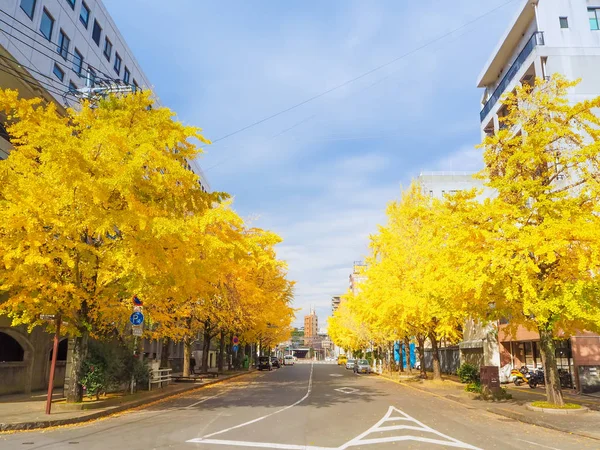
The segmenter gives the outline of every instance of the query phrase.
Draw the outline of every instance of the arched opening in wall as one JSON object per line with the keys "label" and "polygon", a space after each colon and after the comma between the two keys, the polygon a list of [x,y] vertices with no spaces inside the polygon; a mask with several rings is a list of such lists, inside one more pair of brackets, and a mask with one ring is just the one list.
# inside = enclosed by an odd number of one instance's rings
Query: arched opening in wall
{"label": "arched opening in wall", "polygon": [[6,333],[0,332],[0,362],[19,362],[24,361],[25,353],[23,348],[18,341]]}
{"label": "arched opening in wall", "polygon": [[[67,357],[68,345],[68,340],[69,339],[65,338],[59,342],[57,356],[57,361],[66,361]],[[53,352],[53,348],[52,347],[49,353],[49,361],[53,360],[52,359]]]}

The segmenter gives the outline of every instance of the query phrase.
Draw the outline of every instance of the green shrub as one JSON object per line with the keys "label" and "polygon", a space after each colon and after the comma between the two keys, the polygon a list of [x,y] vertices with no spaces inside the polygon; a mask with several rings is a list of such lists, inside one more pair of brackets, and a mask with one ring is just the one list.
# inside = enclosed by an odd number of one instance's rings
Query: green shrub
{"label": "green shrub", "polygon": [[479,369],[475,366],[467,363],[463,363],[458,369],[457,374],[459,378],[462,383],[472,383],[479,380]]}
{"label": "green shrub", "polygon": [[470,383],[465,387],[465,391],[470,392],[482,394],[482,388],[480,383],[478,380]]}
{"label": "green shrub", "polygon": [[109,341],[90,341],[87,358],[82,365],[82,379],[81,384],[85,389],[88,396],[96,395],[97,399],[102,392],[112,391],[127,388],[133,376],[138,386],[147,386],[150,374],[147,364],[134,357],[132,349],[116,339]]}

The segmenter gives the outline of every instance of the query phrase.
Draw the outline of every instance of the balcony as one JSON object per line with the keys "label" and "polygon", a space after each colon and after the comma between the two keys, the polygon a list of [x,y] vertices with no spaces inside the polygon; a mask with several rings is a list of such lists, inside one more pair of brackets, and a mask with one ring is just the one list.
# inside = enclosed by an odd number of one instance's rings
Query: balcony
{"label": "balcony", "polygon": [[526,44],[504,76],[493,93],[485,104],[480,113],[480,119],[482,123],[491,110],[496,104],[508,86],[513,80],[516,75],[536,46],[540,45],[544,45],[544,33],[539,31],[538,32],[534,32]]}

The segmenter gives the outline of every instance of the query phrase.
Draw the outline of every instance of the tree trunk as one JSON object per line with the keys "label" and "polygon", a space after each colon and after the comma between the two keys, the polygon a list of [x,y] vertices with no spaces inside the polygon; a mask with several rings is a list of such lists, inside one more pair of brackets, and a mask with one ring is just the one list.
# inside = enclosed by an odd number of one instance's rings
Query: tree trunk
{"label": "tree trunk", "polygon": [[168,368],[169,366],[169,361],[170,339],[168,338],[163,338],[162,340],[161,359],[160,364],[160,368]]}
{"label": "tree trunk", "polygon": [[424,348],[425,340],[425,336],[421,335],[417,335],[418,348],[420,363],[420,368],[421,378],[426,379],[427,379],[427,373],[425,369],[425,353]]}
{"label": "tree trunk", "polygon": [[69,369],[68,377],[69,379],[68,388],[66,391],[66,398],[68,403],[72,403],[81,402],[83,399],[83,390],[80,381],[82,375],[81,371],[83,362],[87,355],[88,350],[89,332],[86,330],[82,330],[81,335],[71,339],[72,348],[70,354],[70,360],[68,365]]}
{"label": "tree trunk", "polygon": [[440,357],[437,339],[435,332],[429,333],[429,338],[431,342],[432,348],[432,355],[433,377],[434,380],[442,380],[441,373]]}
{"label": "tree trunk", "polygon": [[188,337],[184,337],[183,344],[183,377],[190,377],[190,370],[191,348],[191,339]]}
{"label": "tree trunk", "polygon": [[210,347],[211,339],[210,326],[208,322],[207,322],[204,327],[202,347],[202,358],[201,371],[205,374],[208,370],[208,362]]}
{"label": "tree trunk", "polygon": [[404,341],[405,350],[404,350],[406,357],[406,366],[410,374],[411,372],[412,374],[412,368],[410,360],[410,338],[406,337]]}
{"label": "tree trunk", "polygon": [[540,347],[543,366],[544,370],[547,401],[560,406],[564,406],[564,401],[562,393],[555,354],[555,345],[552,331],[544,327],[539,327],[538,329],[540,337]]}
{"label": "tree trunk", "polygon": [[219,345],[219,349],[218,360],[217,364],[218,372],[221,373],[223,372],[224,363],[225,347],[225,331],[221,330],[220,334]]}
{"label": "tree trunk", "polygon": [[229,335],[229,342],[227,343],[228,371],[231,371],[233,368],[233,349],[232,344],[234,335],[232,331]]}

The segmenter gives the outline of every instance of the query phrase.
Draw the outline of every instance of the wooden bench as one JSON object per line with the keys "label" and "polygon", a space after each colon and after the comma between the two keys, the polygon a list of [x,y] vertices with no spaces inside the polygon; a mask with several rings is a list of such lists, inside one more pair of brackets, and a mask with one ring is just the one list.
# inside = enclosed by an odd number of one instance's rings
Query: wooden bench
{"label": "wooden bench", "polygon": [[182,376],[173,376],[172,379],[177,382],[195,382],[199,380],[201,381],[202,379],[207,378],[218,378],[219,373],[215,372],[206,372],[204,373],[197,373],[186,377]]}

